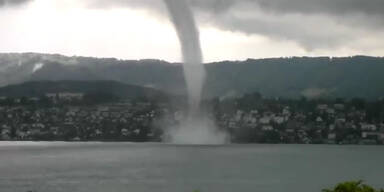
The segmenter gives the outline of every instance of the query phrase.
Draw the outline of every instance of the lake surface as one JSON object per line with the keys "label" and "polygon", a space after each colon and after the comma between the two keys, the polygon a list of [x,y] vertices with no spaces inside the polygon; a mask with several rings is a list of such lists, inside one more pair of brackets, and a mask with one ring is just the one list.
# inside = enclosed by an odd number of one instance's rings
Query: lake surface
{"label": "lake surface", "polygon": [[338,146],[316,145],[236,145],[214,146],[181,146],[162,144],[102,143],[14,143],[0,142],[0,192],[24,192],[31,190],[38,192],[192,192],[196,190],[203,192],[320,192],[322,188],[330,187],[339,181],[363,179],[369,184],[378,187],[384,187],[384,146]]}

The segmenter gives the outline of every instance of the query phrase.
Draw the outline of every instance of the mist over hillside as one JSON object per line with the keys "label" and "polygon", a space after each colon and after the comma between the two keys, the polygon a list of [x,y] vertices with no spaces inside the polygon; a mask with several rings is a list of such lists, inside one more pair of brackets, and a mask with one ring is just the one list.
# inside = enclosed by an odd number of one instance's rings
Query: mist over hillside
{"label": "mist over hillside", "polygon": [[[384,96],[384,58],[376,57],[358,56],[354,57],[343,57],[339,58],[319,57],[312,58],[308,57],[277,58],[269,59],[249,59],[245,61],[227,61],[205,64],[208,73],[204,96],[209,97],[217,96],[224,97],[229,97],[257,91],[268,97],[299,97],[303,96],[310,97],[361,97],[369,99],[374,99]],[[30,53],[22,54],[0,54],[0,85],[5,86],[11,84],[16,84],[28,81],[53,80],[111,80],[134,85],[153,88],[177,95],[185,94],[185,82],[181,65],[158,60],[121,60],[110,58],[70,57],[59,55],[54,55]]]}

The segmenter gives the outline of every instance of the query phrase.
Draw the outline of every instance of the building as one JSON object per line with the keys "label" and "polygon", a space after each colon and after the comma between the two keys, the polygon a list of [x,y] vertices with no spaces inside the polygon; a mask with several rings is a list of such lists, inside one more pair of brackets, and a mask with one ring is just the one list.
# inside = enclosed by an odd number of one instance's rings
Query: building
{"label": "building", "polygon": [[45,96],[51,99],[56,100],[54,99],[65,100],[79,100],[83,99],[84,95],[83,93],[76,93],[66,92],[62,92],[60,93],[47,93]]}

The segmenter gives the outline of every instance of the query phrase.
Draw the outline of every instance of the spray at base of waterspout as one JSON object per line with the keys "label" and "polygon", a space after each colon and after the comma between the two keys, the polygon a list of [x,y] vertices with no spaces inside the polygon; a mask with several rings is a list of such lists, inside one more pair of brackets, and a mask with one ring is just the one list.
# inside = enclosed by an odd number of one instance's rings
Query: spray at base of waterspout
{"label": "spray at base of waterspout", "polygon": [[204,117],[193,116],[189,116],[178,125],[178,126],[167,129],[167,137],[165,142],[176,144],[199,145],[220,145],[229,143],[229,138],[226,132],[219,130],[211,119]]}

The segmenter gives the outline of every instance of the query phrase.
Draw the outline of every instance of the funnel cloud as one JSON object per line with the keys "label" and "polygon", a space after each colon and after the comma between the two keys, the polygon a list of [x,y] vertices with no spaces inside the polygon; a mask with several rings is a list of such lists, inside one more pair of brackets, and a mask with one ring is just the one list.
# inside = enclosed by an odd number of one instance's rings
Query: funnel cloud
{"label": "funnel cloud", "polygon": [[185,0],[165,0],[169,13],[177,32],[178,36],[180,40],[183,58],[184,66],[184,70],[187,86],[189,98],[189,102],[190,112],[194,113],[198,110],[198,106],[200,105],[201,96],[201,92],[203,84],[205,77],[205,72],[204,67],[202,64],[203,61],[201,47],[199,37],[199,32],[196,25],[192,12]]}
{"label": "funnel cloud", "polygon": [[199,34],[192,11],[185,0],[164,0],[168,10],[169,14],[177,32],[181,45],[185,78],[187,86],[189,105],[189,110],[188,117],[181,123],[180,127],[170,131],[171,138],[171,142],[190,144],[220,144],[225,142],[225,135],[217,132],[213,122],[206,118],[202,117],[200,106],[202,90],[206,75],[204,67],[202,63],[203,61],[203,57],[201,49]]}

